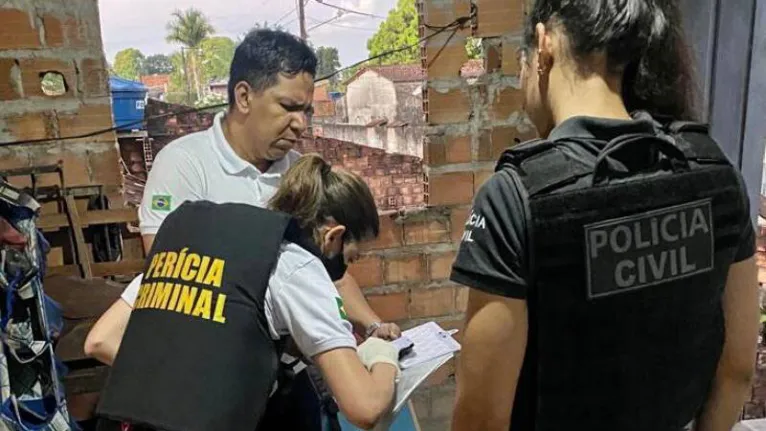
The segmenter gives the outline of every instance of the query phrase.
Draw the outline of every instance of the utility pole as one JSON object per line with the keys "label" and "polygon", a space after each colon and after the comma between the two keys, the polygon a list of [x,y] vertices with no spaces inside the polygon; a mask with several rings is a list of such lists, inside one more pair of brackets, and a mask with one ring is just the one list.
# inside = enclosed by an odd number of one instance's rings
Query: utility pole
{"label": "utility pole", "polygon": [[298,4],[298,10],[300,30],[300,35],[302,40],[306,41],[308,37],[306,29],[305,11],[304,10],[305,5],[304,0],[297,0]]}

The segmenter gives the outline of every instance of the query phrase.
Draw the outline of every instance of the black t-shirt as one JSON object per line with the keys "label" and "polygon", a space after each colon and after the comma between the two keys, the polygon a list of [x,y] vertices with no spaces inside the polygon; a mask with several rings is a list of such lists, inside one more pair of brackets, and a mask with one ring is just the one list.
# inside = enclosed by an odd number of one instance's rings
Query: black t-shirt
{"label": "black t-shirt", "polygon": [[[475,197],[472,210],[465,226],[465,232],[452,268],[451,281],[492,294],[526,300],[529,275],[527,233],[527,220],[523,197],[524,191],[520,183],[508,172],[501,171],[494,174],[481,188]],[[564,122],[551,132],[548,139],[555,140],[567,137],[593,139],[608,141],[618,136],[631,133],[653,132],[655,126],[650,119],[619,120],[584,117],[574,117]],[[735,262],[752,257],[755,251],[755,231],[750,220],[749,205],[742,219],[743,231]],[[743,185],[742,191],[744,203],[750,202]]]}

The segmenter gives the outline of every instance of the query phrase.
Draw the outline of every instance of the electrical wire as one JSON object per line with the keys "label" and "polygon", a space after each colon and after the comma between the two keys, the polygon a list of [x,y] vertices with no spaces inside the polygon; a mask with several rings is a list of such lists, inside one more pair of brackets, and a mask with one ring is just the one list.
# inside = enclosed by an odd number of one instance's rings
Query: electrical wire
{"label": "electrical wire", "polygon": [[276,26],[282,21],[286,18],[292,14],[297,11],[297,6],[296,6],[279,18],[273,25]]}
{"label": "electrical wire", "polygon": [[[340,28],[352,29],[359,30],[370,31],[374,32],[379,30],[377,28],[365,27],[361,27],[342,24],[340,24],[332,22],[329,22],[325,24],[332,26]],[[321,23],[322,21],[318,19],[311,17],[307,17],[307,19],[315,23]]]}
{"label": "electrical wire", "polygon": [[334,5],[326,3],[324,3],[324,0],[316,0],[316,2],[325,6],[333,8],[342,11],[355,14],[384,20],[388,18],[381,16],[353,10]]}
{"label": "electrical wire", "polygon": [[[25,140],[0,142],[0,147],[17,146],[15,145],[55,142],[87,138],[116,131],[124,128],[142,124],[152,121],[160,119],[227,107],[229,103],[222,103],[200,108],[192,108],[178,112],[171,112],[153,116],[125,124],[78,135],[55,138],[29,139]],[[452,29],[453,33],[448,40],[450,40],[459,29],[464,27],[467,22],[470,21],[470,17],[462,17],[457,19],[452,23],[446,26],[440,27],[433,33],[420,39],[415,43],[388,51],[355,63],[325,76],[315,79],[315,82],[321,82],[332,78],[343,72],[354,68],[358,66],[393,54],[417,47],[422,43],[427,41],[442,33]]]}
{"label": "electrical wire", "polygon": [[308,32],[327,24],[329,24],[336,20],[337,20],[344,16],[342,12],[340,14],[333,17],[325,21],[316,24],[306,30]]}

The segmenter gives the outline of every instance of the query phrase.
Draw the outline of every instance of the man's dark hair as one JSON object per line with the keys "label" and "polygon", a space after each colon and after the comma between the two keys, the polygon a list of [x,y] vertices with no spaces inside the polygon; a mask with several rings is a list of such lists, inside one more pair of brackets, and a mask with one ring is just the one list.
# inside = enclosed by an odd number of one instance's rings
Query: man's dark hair
{"label": "man's dark hair", "polygon": [[293,35],[282,31],[263,29],[258,29],[248,33],[245,38],[236,49],[231,66],[228,87],[229,105],[235,104],[234,90],[237,84],[243,81],[247,82],[255,91],[262,91],[276,84],[279,74],[295,76],[305,71],[315,77],[318,60],[313,51],[305,42]]}

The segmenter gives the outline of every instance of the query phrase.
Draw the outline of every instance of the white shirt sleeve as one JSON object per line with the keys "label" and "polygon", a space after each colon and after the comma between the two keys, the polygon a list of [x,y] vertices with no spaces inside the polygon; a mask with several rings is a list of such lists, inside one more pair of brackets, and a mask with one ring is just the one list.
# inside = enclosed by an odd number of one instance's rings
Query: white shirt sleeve
{"label": "white shirt sleeve", "polygon": [[138,212],[140,224],[139,224],[141,235],[156,234],[162,222],[168,214],[187,200],[192,201],[200,200],[203,195],[203,172],[198,162],[193,159],[190,154],[179,145],[171,144],[159,152],[153,164],[146,183],[141,204]]}
{"label": "white shirt sleeve", "polygon": [[305,357],[310,358],[320,353],[342,347],[356,348],[356,342],[351,323],[346,319],[342,301],[337,290],[320,260],[295,244],[287,243],[283,245],[275,270],[271,277],[265,300],[266,315],[271,327],[272,336],[282,336],[291,335],[296,344]]}
{"label": "white shirt sleeve", "polygon": [[143,274],[140,274],[132,280],[124,290],[121,297],[131,308],[133,307],[140,289],[143,278]]}

